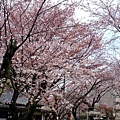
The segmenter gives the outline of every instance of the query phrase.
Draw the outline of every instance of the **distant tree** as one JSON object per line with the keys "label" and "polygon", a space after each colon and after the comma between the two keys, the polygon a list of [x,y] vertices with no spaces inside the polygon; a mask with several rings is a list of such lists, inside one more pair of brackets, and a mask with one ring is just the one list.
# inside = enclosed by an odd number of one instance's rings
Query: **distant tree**
{"label": "distant tree", "polygon": [[[58,115],[59,115],[61,119],[69,113],[71,112],[72,113],[75,120],[77,120],[78,114],[79,111],[86,110],[91,107],[93,106],[94,107],[95,105],[112,86],[109,85],[111,84],[106,84],[107,82],[109,83],[109,78],[111,81],[111,76],[102,76],[105,71],[105,68],[100,69],[99,67],[101,67],[101,64],[95,64],[94,62],[94,65],[90,64],[91,63],[90,61],[88,65],[86,61],[86,65],[85,66],[83,65],[81,69],[79,66],[75,67],[75,71],[72,68],[71,73],[71,79],[65,79],[65,89],[63,89],[64,91],[63,90],[64,101],[67,100],[67,102],[66,103],[62,101],[59,100],[57,104]],[[96,94],[94,94],[95,92],[96,90]],[[83,104],[87,104],[86,106]],[[76,70],[76,73],[73,72],[75,72]],[[67,112],[66,110],[67,108]],[[94,67],[95,66],[97,67]],[[93,95],[95,96],[92,96]]]}

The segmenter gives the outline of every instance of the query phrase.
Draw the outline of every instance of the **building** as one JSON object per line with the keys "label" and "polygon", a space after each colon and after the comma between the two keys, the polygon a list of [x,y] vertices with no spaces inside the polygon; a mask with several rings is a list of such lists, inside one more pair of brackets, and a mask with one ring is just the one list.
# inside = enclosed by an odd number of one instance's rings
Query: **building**
{"label": "building", "polygon": [[[11,117],[9,106],[10,104],[10,100],[11,102],[13,92],[8,90],[4,93],[3,93],[1,97],[0,98],[0,120],[12,120]],[[46,120],[46,116],[51,113],[53,113],[52,109],[49,108],[49,107],[41,105],[38,105],[38,106],[35,112],[34,116],[35,120]],[[28,100],[24,93],[23,93],[21,94],[20,95],[18,99],[17,98],[17,102],[16,105],[17,103],[18,116],[21,114],[19,114],[20,112],[25,110],[25,106]]]}

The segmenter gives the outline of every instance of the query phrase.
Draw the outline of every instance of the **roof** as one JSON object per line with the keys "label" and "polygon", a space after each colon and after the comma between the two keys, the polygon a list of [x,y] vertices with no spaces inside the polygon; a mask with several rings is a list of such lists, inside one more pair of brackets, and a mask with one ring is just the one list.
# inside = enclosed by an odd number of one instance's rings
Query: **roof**
{"label": "roof", "polygon": [[[13,90],[9,89],[8,89],[1,95],[0,100],[0,109],[9,110],[9,106],[11,102],[13,94]],[[20,110],[21,109],[25,109],[26,107],[27,102],[28,104],[28,99],[25,93],[20,93],[20,94],[17,100],[16,104],[18,109]],[[53,110],[47,106],[42,105],[38,105],[37,110],[40,110],[42,112],[53,112]]]}
{"label": "roof", "polygon": [[[9,89],[7,90],[1,95],[0,99],[0,103],[5,104],[10,104],[12,99],[13,93],[13,91]],[[18,98],[16,103],[18,104],[25,105],[27,104],[28,100],[27,96],[23,93],[21,93]]]}

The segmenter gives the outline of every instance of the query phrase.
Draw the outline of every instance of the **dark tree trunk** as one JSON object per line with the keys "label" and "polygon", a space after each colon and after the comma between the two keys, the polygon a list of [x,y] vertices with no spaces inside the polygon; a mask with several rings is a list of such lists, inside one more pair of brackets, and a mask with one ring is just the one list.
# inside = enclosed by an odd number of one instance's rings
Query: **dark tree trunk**
{"label": "dark tree trunk", "polygon": [[72,110],[72,115],[73,113],[74,120],[77,120],[76,109],[76,107],[73,107]]}
{"label": "dark tree trunk", "polygon": [[32,103],[34,104],[28,103],[26,111],[23,113],[22,112],[18,120],[34,120],[34,113],[36,109],[37,105],[37,102]]}
{"label": "dark tree trunk", "polygon": [[34,118],[34,113],[36,109],[36,104],[32,104],[34,105],[30,105],[29,109],[28,107],[28,112],[26,116],[26,119],[24,120],[33,120]]}
{"label": "dark tree trunk", "polygon": [[16,105],[12,103],[10,106],[11,116],[12,116],[12,120],[18,120],[18,114],[17,110]]}
{"label": "dark tree trunk", "polygon": [[1,66],[0,73],[0,78],[9,78],[10,76],[11,65],[11,61],[17,49],[17,42],[12,40],[11,38],[9,45],[8,44],[6,52],[3,58],[3,62]]}
{"label": "dark tree trunk", "polygon": [[57,120],[57,116],[55,112],[53,115],[53,120]]}
{"label": "dark tree trunk", "polygon": [[[90,106],[92,107],[89,107],[88,111],[93,111],[94,109],[94,105]],[[92,115],[90,115],[89,118],[89,120],[94,120],[94,119]]]}
{"label": "dark tree trunk", "polygon": [[4,78],[6,79],[3,81],[2,80],[3,86],[0,90],[0,96],[1,96],[5,86],[5,84],[8,78],[11,78],[9,77],[13,75],[11,74],[12,68],[12,64],[11,66],[12,62],[11,62],[14,55],[17,49],[17,42],[12,40],[11,38],[9,45],[7,45],[7,49],[5,54],[3,58],[3,61],[1,65],[0,72],[0,77],[1,79]]}
{"label": "dark tree trunk", "polygon": [[17,108],[16,103],[19,93],[16,89],[13,94],[12,101],[11,99],[11,104],[9,105],[11,113],[12,119],[13,120],[18,120],[18,112]]}

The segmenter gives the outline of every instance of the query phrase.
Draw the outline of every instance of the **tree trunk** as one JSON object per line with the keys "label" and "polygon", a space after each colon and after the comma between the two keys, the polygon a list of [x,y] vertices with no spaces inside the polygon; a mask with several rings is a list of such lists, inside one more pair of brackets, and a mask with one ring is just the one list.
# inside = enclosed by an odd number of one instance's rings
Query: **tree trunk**
{"label": "tree trunk", "polygon": [[18,114],[17,109],[15,104],[11,104],[10,107],[11,114],[12,118],[12,120],[18,120]]}
{"label": "tree trunk", "polygon": [[[93,111],[94,109],[94,105],[92,105],[89,109],[88,111]],[[90,115],[89,118],[89,120],[94,120],[93,115]]]}
{"label": "tree trunk", "polygon": [[6,79],[2,82],[3,86],[4,87],[0,88],[0,96],[1,96],[5,86],[5,84],[8,78],[11,78],[9,77],[13,74],[11,74],[11,69],[12,67],[11,66],[12,62],[11,62],[14,55],[17,49],[17,42],[12,40],[11,38],[9,45],[7,45],[7,49],[5,54],[3,58],[3,61],[1,65],[0,72],[0,79],[1,79],[5,78]]}
{"label": "tree trunk", "polygon": [[18,120],[18,113],[16,103],[19,93],[16,89],[13,94],[12,101],[11,99],[11,104],[9,106],[11,112],[12,120]]}
{"label": "tree trunk", "polygon": [[34,120],[34,113],[36,109],[37,105],[37,102],[36,102],[32,104],[30,103],[28,103],[27,107],[27,111],[23,113],[20,114],[22,115],[20,115],[18,120]]}
{"label": "tree trunk", "polygon": [[74,120],[77,120],[76,109],[76,107],[73,107],[72,110],[72,115],[73,113]]}
{"label": "tree trunk", "polygon": [[34,113],[36,109],[36,105],[30,105],[28,112],[26,116],[26,120],[33,120],[34,118]]}
{"label": "tree trunk", "polygon": [[17,42],[12,40],[11,38],[9,45],[8,44],[6,52],[3,58],[3,62],[1,66],[0,73],[0,78],[5,78],[3,77],[8,78],[10,77],[11,64],[11,61],[17,49]]}

